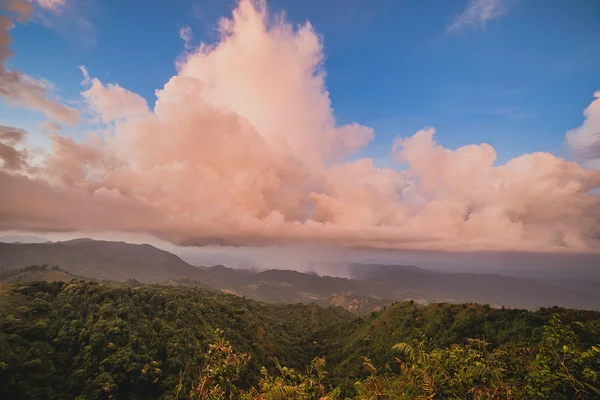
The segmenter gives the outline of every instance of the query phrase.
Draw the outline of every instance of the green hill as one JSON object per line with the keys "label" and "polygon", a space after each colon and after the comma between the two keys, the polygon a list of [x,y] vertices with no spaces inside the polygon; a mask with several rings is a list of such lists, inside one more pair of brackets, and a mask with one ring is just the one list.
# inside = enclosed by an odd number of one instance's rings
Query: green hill
{"label": "green hill", "polygon": [[[535,311],[501,309],[469,304],[436,304],[421,306],[412,302],[396,303],[366,317],[357,317],[343,309],[302,304],[269,304],[192,287],[131,284],[101,284],[91,281],[74,280],[70,282],[29,282],[4,285],[0,295],[0,398],[13,399],[219,399],[289,399],[352,398],[361,399],[428,398],[522,398],[546,399],[595,398],[600,364],[600,341],[600,313],[556,308]],[[206,383],[219,394],[212,397],[192,390],[200,382]],[[498,396],[476,397],[472,394],[496,389]],[[231,347],[221,339],[217,329],[231,342]],[[513,396],[505,396],[509,388]]]}
{"label": "green hill", "polygon": [[125,287],[87,282],[35,282],[15,285],[0,296],[0,391],[0,398],[52,398],[58,393],[64,393],[66,398],[75,398],[67,394],[91,393],[98,389],[95,382],[102,374],[110,372],[132,396],[144,396],[147,382],[139,379],[139,371],[148,363],[159,362],[164,379],[147,393],[158,394],[176,385],[180,370],[192,367],[214,337],[215,328],[221,328],[238,350],[253,353],[250,380],[255,379],[261,365],[273,365],[274,356],[287,365],[301,367],[307,364],[327,342],[326,337],[338,327],[352,320],[351,314],[341,309],[327,309],[312,305],[278,305],[255,302],[238,296],[224,295],[195,288],[156,286]]}
{"label": "green hill", "polygon": [[67,282],[78,277],[63,270],[59,266],[49,267],[45,265],[41,266],[30,266],[16,270],[0,271],[0,284],[8,284],[20,282],[29,282],[40,281],[49,282],[60,281]]}

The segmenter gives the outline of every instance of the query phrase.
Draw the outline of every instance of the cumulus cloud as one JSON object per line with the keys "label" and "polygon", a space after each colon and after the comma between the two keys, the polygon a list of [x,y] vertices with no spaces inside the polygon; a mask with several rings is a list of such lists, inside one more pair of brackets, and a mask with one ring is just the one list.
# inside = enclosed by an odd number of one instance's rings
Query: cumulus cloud
{"label": "cumulus cloud", "polygon": [[589,167],[600,169],[600,90],[594,93],[595,100],[585,109],[584,113],[585,119],[583,124],[578,128],[572,130],[567,133],[567,143],[577,156],[581,157]]}
{"label": "cumulus cloud", "polygon": [[82,142],[56,134],[52,136],[52,151],[32,175],[4,168],[0,175],[0,191],[11,194],[0,201],[0,229],[31,230],[119,231],[150,234],[183,245],[224,244],[241,246],[292,243],[317,243],[350,247],[430,249],[463,251],[478,250],[590,251],[600,249],[600,201],[589,192],[600,185],[600,173],[546,153],[525,154],[497,167],[495,150],[487,144],[465,146],[452,151],[435,143],[433,127],[394,141],[392,154],[406,169],[378,168],[371,159],[346,160],[373,139],[373,130],[357,123],[340,126],[336,121],[325,84],[322,42],[309,23],[293,28],[282,18],[270,18],[264,2],[242,0],[230,17],[219,22],[220,39],[212,45],[202,44],[177,62],[178,73],[156,92],[157,99],[153,107],[142,97],[118,85],[104,83],[84,71],[83,99],[103,130]]}
{"label": "cumulus cloud", "polygon": [[[8,69],[6,65],[7,60],[13,55],[9,47],[12,42],[10,31],[14,26],[13,19],[22,22],[26,21],[31,17],[32,7],[30,3],[20,0],[0,0],[0,9],[5,11],[7,15],[0,15],[0,96],[4,96],[9,105],[25,107],[41,111],[47,116],[52,119],[72,126],[79,121],[79,113],[74,109],[60,103],[48,93],[48,82],[34,78],[15,70]],[[44,7],[58,7],[61,2],[45,0],[38,3]]]}
{"label": "cumulus cloud", "polygon": [[447,27],[447,32],[457,32],[466,28],[479,26],[484,27],[489,21],[497,18],[505,14],[508,10],[508,2],[511,0],[469,0],[465,10],[457,17],[455,19],[452,24]]}
{"label": "cumulus cloud", "polygon": [[143,115],[148,112],[148,106],[146,100],[142,97],[125,89],[118,85],[114,84],[103,85],[97,78],[90,78],[86,71],[83,67],[84,79],[83,84],[90,84],[90,88],[85,91],[82,94],[91,112],[95,114],[97,118],[104,122],[110,122],[135,116]]}

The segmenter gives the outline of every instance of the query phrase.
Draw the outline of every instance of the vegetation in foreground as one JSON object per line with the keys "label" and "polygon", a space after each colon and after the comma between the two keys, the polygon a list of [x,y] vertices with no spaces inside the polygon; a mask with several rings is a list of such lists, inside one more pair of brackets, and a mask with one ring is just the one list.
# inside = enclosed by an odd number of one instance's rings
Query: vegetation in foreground
{"label": "vegetation in foreground", "polygon": [[600,313],[556,308],[535,311],[495,309],[486,306],[437,304],[419,306],[410,302],[398,303],[368,317],[358,318],[338,308],[322,308],[315,305],[273,305],[192,288],[156,286],[123,287],[81,281],[18,283],[0,288],[0,398],[15,399],[435,399],[600,399]]}

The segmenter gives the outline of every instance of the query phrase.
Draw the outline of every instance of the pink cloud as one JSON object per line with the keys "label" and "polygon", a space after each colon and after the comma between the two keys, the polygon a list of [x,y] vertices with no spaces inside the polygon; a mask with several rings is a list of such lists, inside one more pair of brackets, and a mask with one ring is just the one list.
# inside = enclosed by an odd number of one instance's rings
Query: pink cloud
{"label": "pink cloud", "polygon": [[[0,15],[0,96],[3,96],[9,105],[24,107],[41,111],[51,119],[70,125],[76,124],[79,120],[79,115],[78,111],[59,102],[50,96],[47,89],[48,83],[31,77],[15,70],[9,70],[6,66],[6,62],[12,55],[10,48],[11,41],[10,30],[15,25],[10,17],[22,22],[30,18],[32,10],[30,3],[19,0],[2,0],[0,4],[10,15]],[[48,7],[51,3],[57,6],[60,2],[47,0],[42,4]]]}
{"label": "pink cloud", "polygon": [[27,165],[27,159],[28,155],[26,149],[20,149],[19,146],[24,139],[26,134],[24,130],[17,128],[0,125],[0,154],[1,168],[8,171],[21,171],[25,169]]}
{"label": "pink cloud", "polygon": [[90,109],[101,120],[105,122],[110,122],[130,117],[134,114],[145,114],[148,110],[148,105],[144,98],[117,85],[112,84],[104,85],[96,78],[91,79],[85,67],[80,67],[84,73],[84,84],[90,84],[90,88],[83,92],[82,94]]}
{"label": "pink cloud", "polygon": [[495,150],[487,144],[465,146],[452,151],[435,143],[433,127],[395,141],[392,153],[407,169],[377,168],[372,160],[343,161],[373,139],[373,130],[359,124],[337,125],[324,79],[322,42],[309,24],[294,28],[282,18],[270,18],[263,2],[241,0],[231,18],[220,21],[220,41],[211,45],[201,45],[178,62],[178,73],[156,92],[157,100],[152,108],[138,95],[116,84],[105,84],[85,73],[83,96],[92,115],[104,124],[105,133],[80,143],[59,134],[52,137],[53,149],[33,175],[6,169],[0,173],[0,191],[11,194],[0,201],[0,229],[79,231],[118,231],[150,234],[182,245],[217,243],[245,246],[290,243],[314,243],[353,247],[461,250],[597,251],[600,247],[600,201],[589,192],[600,185],[600,173],[546,153],[525,154],[497,167]]}

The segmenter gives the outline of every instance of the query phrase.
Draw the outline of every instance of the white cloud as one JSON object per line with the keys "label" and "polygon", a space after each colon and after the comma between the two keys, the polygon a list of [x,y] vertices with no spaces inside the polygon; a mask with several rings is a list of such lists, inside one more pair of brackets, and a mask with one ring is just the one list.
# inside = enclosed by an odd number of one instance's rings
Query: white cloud
{"label": "white cloud", "polygon": [[58,11],[60,9],[65,6],[66,2],[65,0],[34,0],[34,2],[38,4],[41,7],[48,10]]}
{"label": "white cloud", "polygon": [[191,48],[192,46],[191,41],[192,43],[193,38],[193,34],[191,28],[188,26],[184,26],[180,29],[179,33],[180,37],[184,42],[184,46],[186,50]]}
{"label": "white cloud", "polygon": [[585,120],[581,126],[568,132],[566,137],[568,146],[575,152],[575,155],[582,159],[586,165],[593,168],[600,169],[600,90],[593,94],[596,99],[584,110]]}
{"label": "white cloud", "polygon": [[84,66],[79,66],[79,68],[82,72],[83,76],[83,80],[81,82],[82,85],[87,85],[89,82],[90,84],[90,76],[88,71],[86,67]]}
{"label": "white cloud", "polygon": [[454,33],[466,28],[478,26],[485,27],[488,21],[498,18],[508,11],[508,0],[469,0],[469,3],[463,13],[456,17],[452,24],[447,27],[447,32]]}

